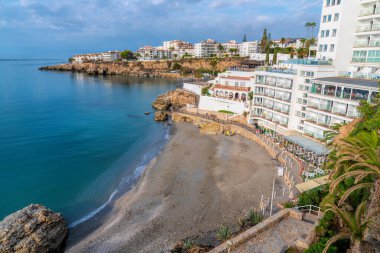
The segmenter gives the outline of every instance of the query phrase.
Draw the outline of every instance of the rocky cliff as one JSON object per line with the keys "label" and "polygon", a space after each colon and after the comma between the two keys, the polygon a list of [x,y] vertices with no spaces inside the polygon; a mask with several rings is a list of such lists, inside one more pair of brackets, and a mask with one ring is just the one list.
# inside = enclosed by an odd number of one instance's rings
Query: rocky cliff
{"label": "rocky cliff", "polygon": [[196,100],[196,95],[193,93],[180,89],[175,89],[177,90],[170,91],[157,97],[157,98],[153,103],[152,105],[155,109],[160,110],[167,110],[171,107],[181,108],[182,107],[186,106],[186,104],[195,104]]}
{"label": "rocky cliff", "polygon": [[[192,77],[196,70],[202,69],[205,70],[211,70],[212,68],[210,63],[211,59],[184,59],[180,60],[168,60],[146,61],[142,62],[138,61],[130,62],[102,62],[63,64],[52,66],[41,67],[40,70],[66,71],[77,72],[81,72],[94,75],[124,75],[148,77],[169,77],[173,78],[188,77]],[[239,66],[241,61],[245,58],[237,58],[225,58],[219,60],[215,70],[219,71],[223,71],[233,66]],[[172,69],[179,69],[178,73],[173,73]]]}
{"label": "rocky cliff", "polygon": [[59,214],[55,213],[41,205],[33,204],[6,217],[3,221],[0,222],[0,252],[32,253],[59,252],[63,251],[64,244],[67,234],[67,227],[63,217]]}

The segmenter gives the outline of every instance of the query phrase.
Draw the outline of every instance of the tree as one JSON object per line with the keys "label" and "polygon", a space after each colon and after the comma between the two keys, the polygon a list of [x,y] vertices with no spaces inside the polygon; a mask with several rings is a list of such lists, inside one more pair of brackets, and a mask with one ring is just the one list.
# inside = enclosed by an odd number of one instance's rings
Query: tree
{"label": "tree", "polygon": [[314,28],[317,26],[315,22],[312,22],[309,24],[311,29],[311,34],[312,38],[315,38],[314,33]]}
{"label": "tree", "polygon": [[214,58],[212,59],[211,59],[209,63],[212,68],[213,72],[214,77],[215,75],[215,71],[217,67],[218,63],[218,60]]}
{"label": "tree", "polygon": [[237,48],[230,48],[229,51],[231,55],[237,55],[235,54],[239,51],[238,50]]}
{"label": "tree", "polygon": [[69,63],[73,63],[75,61],[74,58],[69,58],[68,61]]}
{"label": "tree", "polygon": [[322,253],[327,253],[330,246],[337,241],[346,238],[350,239],[351,243],[351,248],[353,253],[360,253],[362,252],[361,248],[363,243],[365,230],[369,227],[370,221],[365,219],[366,201],[364,201],[356,208],[355,212],[350,212],[342,209],[333,204],[327,204],[328,209],[325,212],[325,213],[330,211],[335,213],[345,225],[345,226],[339,233],[335,235],[327,241],[325,248]]}
{"label": "tree", "polygon": [[275,48],[273,56],[273,61],[272,59],[273,64],[277,64],[277,60],[278,52]]}
{"label": "tree", "polygon": [[244,35],[242,43],[243,42],[247,42],[247,37],[245,33]]}
{"label": "tree", "polygon": [[176,54],[173,55],[174,59],[177,59],[178,55],[179,54],[174,53]]}
{"label": "tree", "polygon": [[260,51],[261,53],[265,53],[266,51],[267,44],[268,42],[267,29],[265,28],[263,32],[263,33],[260,43]]}
{"label": "tree", "polygon": [[283,36],[280,40],[280,42],[282,46],[282,53],[284,53],[284,45],[286,41],[286,40]]}
{"label": "tree", "polygon": [[310,33],[311,23],[309,22],[308,21],[305,25],[307,32],[307,37],[309,38],[310,37]]}
{"label": "tree", "polygon": [[129,60],[137,59],[135,55],[132,51],[128,50],[125,50],[120,53],[120,57],[124,59]]}
{"label": "tree", "polygon": [[222,44],[218,44],[217,48],[219,53],[219,57],[221,57],[222,54],[225,50],[224,46]]}

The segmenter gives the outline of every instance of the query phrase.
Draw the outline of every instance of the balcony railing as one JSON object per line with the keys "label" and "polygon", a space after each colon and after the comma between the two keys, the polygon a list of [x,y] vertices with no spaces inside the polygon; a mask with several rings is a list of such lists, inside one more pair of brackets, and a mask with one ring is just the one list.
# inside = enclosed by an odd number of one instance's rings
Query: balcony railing
{"label": "balcony railing", "polygon": [[305,65],[332,65],[332,60],[326,60],[308,59],[290,59],[284,62],[288,64]]}
{"label": "balcony railing", "polygon": [[234,86],[224,85],[216,84],[214,87],[217,89],[224,89],[231,90],[240,91],[244,91],[248,92],[250,91],[250,87],[242,87]]}
{"label": "balcony railing", "polygon": [[332,108],[332,113],[338,114],[344,116],[346,116],[346,109]]}
{"label": "balcony railing", "polygon": [[380,40],[375,40],[373,41],[357,41],[354,45],[355,48],[368,47],[380,47]]}
{"label": "balcony railing", "polygon": [[380,8],[375,8],[377,9],[369,8],[371,9],[366,9],[361,11],[360,10],[359,17],[363,17],[373,15],[380,14]]}
{"label": "balcony railing", "polygon": [[322,110],[331,112],[332,109],[331,106],[325,105],[320,105],[319,109]]}
{"label": "balcony railing", "polygon": [[380,25],[376,24],[377,25],[371,25],[373,26],[369,25],[361,26],[357,27],[356,32],[363,32],[376,31],[380,31]]}

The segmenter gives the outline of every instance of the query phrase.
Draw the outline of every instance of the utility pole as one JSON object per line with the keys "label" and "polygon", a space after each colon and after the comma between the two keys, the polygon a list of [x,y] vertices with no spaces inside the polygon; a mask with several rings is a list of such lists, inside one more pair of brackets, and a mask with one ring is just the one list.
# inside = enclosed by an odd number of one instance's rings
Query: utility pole
{"label": "utility pole", "polygon": [[271,201],[270,214],[270,218],[272,216],[273,206],[274,195],[274,191],[275,177],[273,180],[272,190]]}

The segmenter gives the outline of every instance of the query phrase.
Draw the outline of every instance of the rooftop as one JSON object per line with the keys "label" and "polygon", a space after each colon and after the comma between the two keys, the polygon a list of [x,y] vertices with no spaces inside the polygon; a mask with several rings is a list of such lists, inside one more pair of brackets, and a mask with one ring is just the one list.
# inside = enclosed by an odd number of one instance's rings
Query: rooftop
{"label": "rooftop", "polygon": [[313,80],[313,82],[317,81],[326,82],[336,83],[341,84],[362,86],[374,88],[378,88],[379,86],[379,82],[377,81],[366,79],[361,79],[345,77],[327,77],[325,78],[318,78]]}
{"label": "rooftop", "polygon": [[324,155],[329,153],[329,151],[326,147],[326,146],[320,143],[305,137],[301,135],[292,135],[284,137],[289,141],[295,143],[319,155]]}

